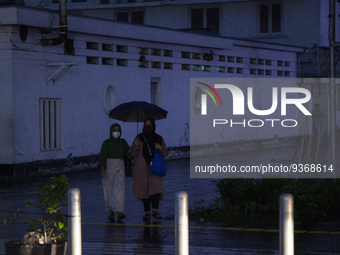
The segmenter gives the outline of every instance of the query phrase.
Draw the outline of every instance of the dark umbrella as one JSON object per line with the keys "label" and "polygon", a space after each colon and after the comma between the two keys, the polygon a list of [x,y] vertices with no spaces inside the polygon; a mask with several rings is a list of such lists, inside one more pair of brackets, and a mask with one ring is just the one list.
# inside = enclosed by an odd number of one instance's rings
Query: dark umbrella
{"label": "dark umbrella", "polygon": [[137,133],[138,131],[138,122],[142,122],[148,117],[154,118],[155,120],[164,119],[166,118],[168,112],[165,110],[154,104],[149,103],[144,101],[132,101],[125,103],[121,104],[113,109],[109,112],[109,116],[110,118],[120,120],[124,122],[137,122]]}

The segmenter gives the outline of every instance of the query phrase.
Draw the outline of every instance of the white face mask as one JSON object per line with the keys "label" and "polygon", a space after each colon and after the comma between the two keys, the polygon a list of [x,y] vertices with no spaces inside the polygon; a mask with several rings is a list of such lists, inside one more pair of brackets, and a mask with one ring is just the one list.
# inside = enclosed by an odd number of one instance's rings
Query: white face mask
{"label": "white face mask", "polygon": [[114,138],[119,138],[120,136],[120,132],[113,132],[112,135]]}

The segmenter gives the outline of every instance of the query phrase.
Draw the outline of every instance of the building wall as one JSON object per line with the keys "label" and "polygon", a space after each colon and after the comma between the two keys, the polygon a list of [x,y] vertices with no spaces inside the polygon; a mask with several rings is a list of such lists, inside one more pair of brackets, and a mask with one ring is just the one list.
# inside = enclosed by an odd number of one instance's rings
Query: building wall
{"label": "building wall", "polygon": [[[14,157],[10,155],[2,157],[0,164],[17,164],[98,155],[103,140],[109,137],[109,126],[116,122],[120,123],[123,129],[122,135],[130,145],[137,132],[137,123],[125,123],[110,119],[106,112],[109,108],[102,105],[108,96],[105,92],[110,84],[113,88],[110,108],[125,102],[136,100],[150,102],[151,96],[150,83],[155,79],[159,80],[161,85],[161,107],[168,111],[167,119],[157,121],[157,130],[163,137],[169,147],[189,146],[188,133],[190,122],[190,78],[217,78],[230,77],[239,78],[250,77],[257,78],[276,77],[287,78],[296,76],[296,53],[302,49],[288,47],[196,35],[165,29],[153,28],[98,19],[68,15],[69,30],[68,39],[73,40],[74,55],[64,54],[64,45],[42,47],[39,40],[43,37],[53,38],[58,36],[46,28],[58,24],[54,13],[21,7],[13,8],[17,11],[17,20],[13,23],[30,25],[26,41],[20,39],[20,26],[12,26],[14,31],[9,34],[14,45],[3,34],[1,38],[10,49],[12,64],[8,61],[2,63],[1,73],[6,70],[8,85],[6,93],[13,91],[13,112],[6,110],[6,124],[1,123],[1,136],[4,132],[9,135],[0,137],[14,142],[14,149],[7,143],[1,147],[1,151],[14,151]],[[40,99],[59,99],[61,104],[61,147],[54,150],[45,150],[41,145],[41,127],[42,111],[40,105]],[[265,139],[273,136],[253,133],[248,135],[246,139]],[[215,53],[211,61],[204,60],[203,55],[211,52]],[[142,68],[139,59],[142,54],[148,62]],[[238,141],[243,134],[229,137],[229,141]],[[280,137],[291,136],[290,132],[280,132]],[[71,64],[60,73],[61,64]],[[7,100],[5,94],[1,93],[1,104]],[[143,125],[138,123],[138,133]],[[31,19],[32,15],[40,18]]]}
{"label": "building wall", "polygon": [[237,2],[233,3],[223,4],[220,11],[221,12],[220,19],[221,26],[220,27],[220,34],[223,36],[237,37],[244,38],[254,38],[257,34],[257,23],[258,19],[256,9],[257,11],[257,2]]}
{"label": "building wall", "polygon": [[[312,1],[308,0],[296,1],[292,0],[272,1],[203,1],[171,1],[164,5],[164,1],[158,2],[146,2],[138,1],[130,3],[127,1],[119,3],[112,1],[108,4],[100,4],[100,0],[83,2],[68,3],[68,8],[72,11],[81,14],[114,19],[114,12],[122,10],[145,10],[145,25],[160,26],[178,29],[190,29],[190,8],[220,7],[220,33],[222,36],[244,38],[269,42],[298,46],[311,47],[315,44],[322,46],[328,46],[328,0],[318,0]],[[272,35],[259,33],[259,4],[282,3],[282,33]],[[48,1],[42,4],[48,8],[57,9],[59,5]],[[339,15],[336,16],[336,24],[339,24]],[[339,4],[336,3],[337,14],[339,13]],[[27,5],[35,5],[27,1]]]}
{"label": "building wall", "polygon": [[320,18],[327,18],[327,15],[325,16],[324,10],[320,11],[319,1],[313,1],[312,5],[310,1],[294,1],[286,0],[281,2],[282,4],[282,32],[277,34],[259,34],[259,5],[263,2],[246,2],[224,3],[221,8],[221,25],[220,34],[223,36],[228,36],[240,38],[245,38],[274,43],[278,43],[290,45],[310,47],[314,44],[320,45],[320,40],[325,36],[323,32],[320,31]]}
{"label": "building wall", "polygon": [[324,38],[328,38],[328,36],[324,34],[325,30],[320,28],[321,21],[325,21],[325,18],[328,23],[328,12],[324,12],[324,8],[320,8],[322,5],[319,0],[313,1],[313,5],[309,0],[297,1],[288,0],[283,3],[283,39],[278,39],[268,40],[271,42],[284,43],[290,45],[302,46],[311,47],[315,44],[322,46],[324,46],[320,44]]}
{"label": "building wall", "polygon": [[100,10],[100,12],[97,10],[86,9],[82,10],[75,10],[71,11],[75,14],[76,14],[93,17],[97,18],[101,18],[106,19],[115,20],[115,13],[113,9],[104,9]]}
{"label": "building wall", "polygon": [[0,56],[0,98],[1,96],[0,105],[0,162],[3,164],[12,164],[14,161],[14,157],[15,153],[14,148],[14,119],[13,112],[14,114],[13,89],[13,70],[12,53],[10,49],[11,45],[8,39],[12,29],[10,26],[2,26],[0,29],[0,43],[1,47]]}
{"label": "building wall", "polygon": [[190,21],[188,16],[189,10],[188,6],[169,6],[165,8],[161,6],[157,6],[159,7],[152,7],[146,8],[145,13],[145,24],[158,26],[176,29],[185,29],[189,28],[189,21]]}

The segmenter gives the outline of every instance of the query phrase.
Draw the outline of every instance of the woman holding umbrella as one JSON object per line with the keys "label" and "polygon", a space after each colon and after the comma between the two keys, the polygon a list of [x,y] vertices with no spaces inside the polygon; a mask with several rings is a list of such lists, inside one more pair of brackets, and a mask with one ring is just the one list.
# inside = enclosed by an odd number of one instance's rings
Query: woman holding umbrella
{"label": "woman holding umbrella", "polygon": [[148,117],[144,122],[143,131],[135,138],[131,147],[131,155],[136,158],[134,168],[133,194],[138,200],[143,201],[145,215],[142,220],[149,221],[151,214],[150,203],[152,207],[152,216],[158,219],[162,218],[158,211],[159,205],[159,201],[163,199],[163,195],[164,189],[162,183],[163,179],[164,178],[150,173],[151,164],[156,148],[164,158],[168,155],[168,149],[162,137],[155,132],[156,127],[154,119]]}

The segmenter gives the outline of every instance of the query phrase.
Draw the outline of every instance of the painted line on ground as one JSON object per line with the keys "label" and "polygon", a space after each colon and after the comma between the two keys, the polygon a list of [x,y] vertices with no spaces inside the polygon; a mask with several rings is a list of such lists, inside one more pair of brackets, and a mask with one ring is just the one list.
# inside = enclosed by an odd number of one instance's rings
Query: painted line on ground
{"label": "painted line on ground", "polygon": [[[255,228],[248,228],[226,227],[216,227],[196,226],[189,226],[189,229],[197,229],[218,230],[236,231],[253,232],[268,232],[272,233],[275,232],[279,233],[279,229],[275,229]],[[114,223],[104,223],[86,222],[82,222],[83,225],[102,225],[123,226],[143,227],[166,228],[175,228],[175,226],[173,225],[150,224],[136,224]],[[310,230],[312,231],[302,230],[295,230],[294,232],[297,234],[331,234],[340,235],[340,231],[318,231]]]}
{"label": "painted line on ground", "polygon": [[[254,228],[249,228],[227,227],[217,227],[195,226],[189,226],[189,229],[196,229],[217,230],[234,231],[255,232],[260,232],[279,233],[279,229]],[[82,225],[90,225],[105,226],[109,225],[114,226],[119,226],[140,227],[161,228],[175,228],[175,225],[171,225],[151,224],[136,224],[116,223],[94,222],[82,222]],[[340,231],[333,231],[311,230],[294,230],[295,235],[296,234],[325,234],[340,235]],[[16,221],[12,223],[30,223],[30,221],[26,220],[16,220]]]}

